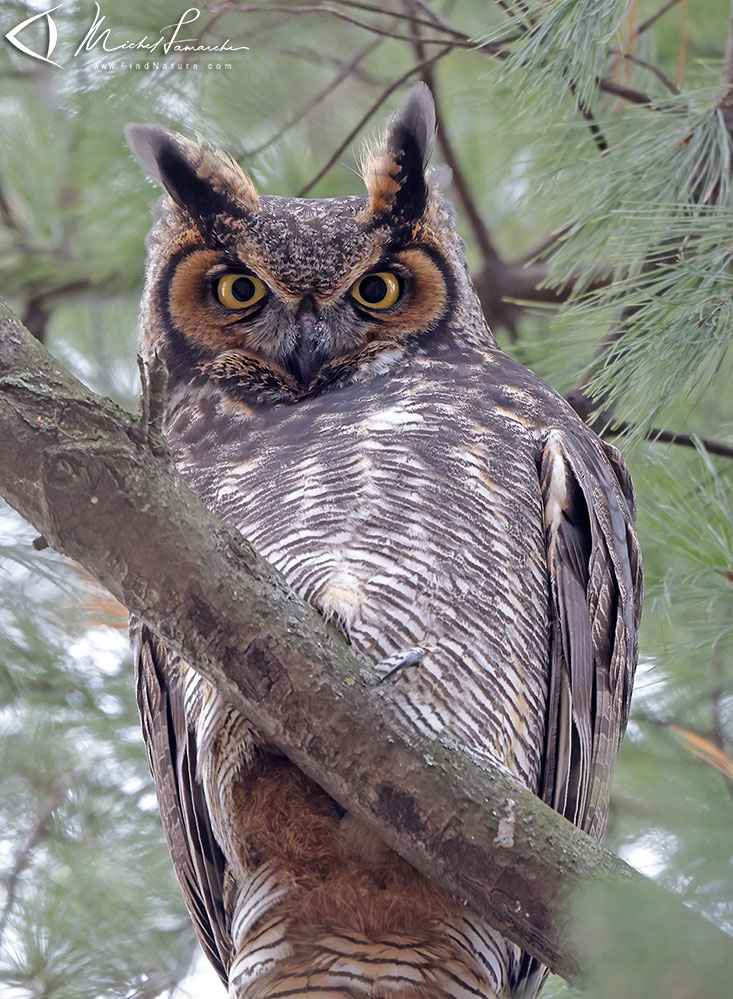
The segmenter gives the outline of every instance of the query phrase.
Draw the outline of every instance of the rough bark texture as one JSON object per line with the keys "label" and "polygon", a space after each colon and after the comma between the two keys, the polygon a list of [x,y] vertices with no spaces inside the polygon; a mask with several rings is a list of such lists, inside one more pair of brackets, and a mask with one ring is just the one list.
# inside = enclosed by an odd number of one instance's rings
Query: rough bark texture
{"label": "rough bark texture", "polygon": [[[92,393],[61,368],[0,302],[0,492],[56,549],[80,563],[229,697],[260,731],[339,802],[374,828],[388,843],[435,882],[448,889],[521,946],[569,980],[582,981],[586,970],[575,945],[569,898],[585,887],[603,885],[647,901],[665,894],[498,770],[483,769],[437,742],[428,754],[416,751],[390,726],[383,707],[387,690],[367,684],[360,660],[344,642],[237,533],[223,525],[201,504],[178,475],[161,440],[145,441],[133,417]],[[665,908],[676,910],[694,961],[720,960],[731,941],[668,895]]]}

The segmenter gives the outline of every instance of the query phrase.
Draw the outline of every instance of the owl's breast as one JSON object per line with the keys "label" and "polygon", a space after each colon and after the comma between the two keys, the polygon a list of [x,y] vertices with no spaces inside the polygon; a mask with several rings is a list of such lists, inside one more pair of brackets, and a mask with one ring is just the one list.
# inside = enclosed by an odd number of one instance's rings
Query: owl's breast
{"label": "owl's breast", "polygon": [[543,739],[547,660],[547,581],[541,501],[534,459],[534,441],[519,422],[487,412],[487,403],[468,379],[458,405],[455,380],[444,385],[422,379],[407,386],[391,385],[377,396],[357,387],[264,415],[243,416],[240,435],[214,435],[216,462],[203,463],[196,447],[178,447],[179,464],[208,504],[243,533],[257,550],[280,570],[299,594],[340,623],[354,645],[375,665],[418,648],[423,660],[403,673],[394,685],[394,703],[404,722],[427,741],[440,735],[479,755],[488,753],[533,787],[536,783]]}

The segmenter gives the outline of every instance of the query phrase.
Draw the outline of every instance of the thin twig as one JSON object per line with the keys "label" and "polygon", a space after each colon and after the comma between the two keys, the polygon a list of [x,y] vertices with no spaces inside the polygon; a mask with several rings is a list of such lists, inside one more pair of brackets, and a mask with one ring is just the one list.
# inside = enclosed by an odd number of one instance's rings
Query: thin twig
{"label": "thin twig", "polygon": [[[269,31],[275,30],[289,23],[290,19],[284,11],[280,11],[281,16],[275,17],[268,19],[264,18],[256,23],[252,27],[248,26],[246,30],[240,33],[232,34],[229,41],[236,42],[245,42],[262,35]],[[268,8],[256,8],[261,12],[265,12]],[[236,12],[241,12],[243,8],[235,8]],[[253,8],[249,8],[246,12],[253,12]]]}
{"label": "thin twig", "polygon": [[432,29],[439,28],[463,41],[467,40],[467,35],[445,23],[441,23],[434,20],[429,20],[406,14],[400,10],[391,10],[387,8],[354,0],[333,0],[344,6],[380,14],[402,20],[409,20],[416,25],[428,27]]}
{"label": "thin twig", "polygon": [[390,84],[381,94],[338,146],[321,169],[297,192],[297,197],[304,197],[330,169],[363,128],[393,92],[413,76],[420,73],[425,67],[431,65],[454,49],[452,44],[446,46],[423,62],[416,64]]}
{"label": "thin twig", "polygon": [[514,20],[516,16],[509,3],[505,0],[496,0],[497,4],[505,13],[510,19]]}
{"label": "thin twig", "polygon": [[575,99],[577,108],[581,115],[587,123],[591,135],[596,146],[601,153],[606,152],[609,147],[604,135],[594,115],[586,103],[583,99],[578,98],[576,85],[574,80],[568,78],[568,87],[572,95]]}
{"label": "thin twig", "polygon": [[731,7],[729,30],[721,73],[721,81],[723,88],[727,89],[733,85],[733,0],[732,0]]}
{"label": "thin twig", "polygon": [[686,46],[687,38],[686,34],[687,18],[687,0],[682,0],[681,22],[680,31],[680,42],[677,73],[677,83],[678,87],[682,84],[686,54]]}
{"label": "thin twig", "polygon": [[488,229],[476,204],[454,146],[448,134],[445,121],[437,95],[434,80],[431,74],[424,74],[430,78],[425,81],[431,88],[435,102],[437,133],[437,141],[445,162],[452,172],[452,184],[460,201],[477,244],[483,257],[495,259],[499,256],[494,246]]}
{"label": "thin twig", "polygon": [[630,53],[619,53],[619,57],[624,59],[646,70],[651,73],[672,93],[676,95],[680,95],[681,91],[677,84],[673,81],[655,65]]}
{"label": "thin twig", "polygon": [[210,18],[194,37],[195,44],[200,44],[205,36],[224,14],[229,10],[228,6],[222,6],[219,10],[215,11]]}
{"label": "thin twig", "polygon": [[663,4],[661,8],[647,18],[640,24],[635,33],[636,38],[647,30],[661,17],[677,4],[681,0],[667,0],[667,2]]}
{"label": "thin twig", "polygon": [[521,0],[496,0],[499,7],[511,18],[516,21],[518,17],[517,11],[513,8],[518,8],[520,13],[531,24],[534,22],[530,16],[530,10],[528,5]]}
{"label": "thin twig", "polygon": [[[274,45],[272,51],[280,55],[290,58],[298,59],[317,66],[321,69],[330,68],[340,72],[344,65],[344,60],[322,50],[312,49],[305,46],[285,45]],[[352,72],[352,78],[369,87],[381,86],[383,80],[364,70],[363,66],[355,66]]]}
{"label": "thin twig", "polygon": [[369,42],[350,62],[343,66],[339,73],[330,81],[328,85],[307,101],[275,134],[259,145],[242,153],[241,158],[247,158],[256,156],[278,140],[289,130],[311,112],[334,91],[375,48],[381,43],[381,39],[377,38]]}
{"label": "thin twig", "polygon": [[516,22],[517,18],[517,12],[513,9],[513,5],[507,0],[497,0],[497,3],[508,17],[512,20]]}
{"label": "thin twig", "polygon": [[[414,0],[414,5],[421,10],[438,26],[444,30],[454,34],[457,30],[440,14],[434,10],[425,0]],[[464,34],[465,33],[459,32],[457,34]]]}
{"label": "thin twig", "polygon": [[[432,92],[434,102],[438,145],[445,161],[452,173],[452,183],[462,206],[484,261],[495,261],[499,259],[499,254],[494,246],[488,229],[475,202],[457,153],[450,139],[442,113],[441,100],[435,80],[434,65],[425,66],[421,76]],[[415,5],[411,0],[407,0],[410,11],[410,23],[418,39],[414,44],[415,52],[420,60],[424,62],[425,54],[420,37],[420,27],[418,21],[412,17],[412,9]]]}
{"label": "thin twig", "polygon": [[600,91],[612,94],[631,103],[639,105],[651,105],[653,102],[653,98],[644,92],[636,89],[633,89],[606,79],[602,79],[598,81]]}
{"label": "thin twig", "polygon": [[574,224],[570,222],[564,225],[544,238],[531,249],[514,262],[518,265],[524,265],[536,260],[544,259],[546,253],[561,239],[566,235]]}
{"label": "thin twig", "polygon": [[[359,20],[336,8],[323,5],[304,5],[292,6],[268,4],[267,10],[295,14],[315,14],[331,16],[365,30],[387,37],[410,43],[414,41],[413,37],[397,33],[372,23]],[[461,38],[458,32],[459,37],[451,41],[452,46],[461,48],[474,49],[476,45],[465,36]],[[236,7],[238,13],[251,13],[262,12],[262,8],[251,5]],[[446,45],[446,38],[424,38],[423,43],[433,45]],[[503,44],[516,38],[498,40]]]}

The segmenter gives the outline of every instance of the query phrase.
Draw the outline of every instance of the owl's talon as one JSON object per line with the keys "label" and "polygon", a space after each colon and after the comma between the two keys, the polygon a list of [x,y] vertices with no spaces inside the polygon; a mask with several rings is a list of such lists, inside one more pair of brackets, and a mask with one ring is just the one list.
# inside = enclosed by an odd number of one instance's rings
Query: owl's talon
{"label": "owl's talon", "polygon": [[424,658],[424,651],[418,647],[410,650],[405,654],[400,653],[385,660],[380,663],[375,667],[378,674],[379,674],[378,683],[382,683],[387,680],[393,678],[400,670],[421,664]]}
{"label": "owl's talon", "polygon": [[137,424],[132,433],[135,439],[150,446],[154,454],[166,453],[167,447],[162,436],[162,427],[167,401],[168,370],[165,361],[155,352],[151,361],[147,361],[138,353],[137,360],[142,388],[140,413]]}

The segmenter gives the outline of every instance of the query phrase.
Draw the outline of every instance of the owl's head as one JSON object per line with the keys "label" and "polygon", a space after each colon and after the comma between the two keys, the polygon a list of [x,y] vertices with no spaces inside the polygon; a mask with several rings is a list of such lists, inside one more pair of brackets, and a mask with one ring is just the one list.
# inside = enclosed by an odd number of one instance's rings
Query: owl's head
{"label": "owl's head", "polygon": [[146,292],[142,308],[143,351],[155,349],[166,360],[172,380],[215,380],[233,395],[296,400],[387,367],[391,360],[439,340],[449,329],[458,296],[466,297],[466,276],[462,248],[440,195],[431,191],[425,173],[435,137],[435,109],[427,86],[415,86],[364,160],[365,196],[320,200],[261,196],[233,158],[203,142],[197,143],[153,125],[128,125],[126,137],[139,162],[165,189],[149,245]]}

